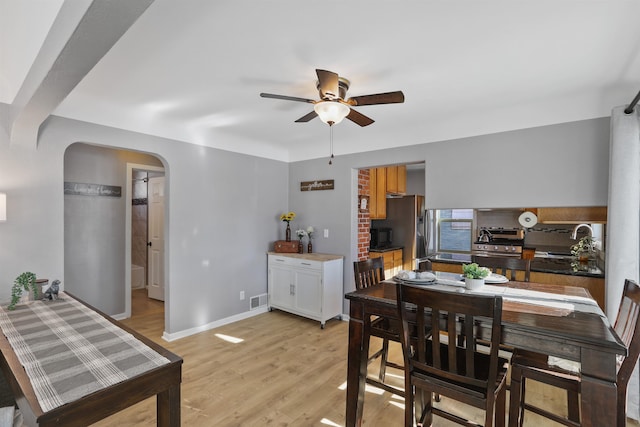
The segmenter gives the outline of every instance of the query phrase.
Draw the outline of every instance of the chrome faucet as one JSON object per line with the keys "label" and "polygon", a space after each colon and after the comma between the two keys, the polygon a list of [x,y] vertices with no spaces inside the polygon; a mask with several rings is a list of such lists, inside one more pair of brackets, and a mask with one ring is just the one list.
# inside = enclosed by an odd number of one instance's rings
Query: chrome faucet
{"label": "chrome faucet", "polygon": [[593,237],[593,231],[592,227],[589,224],[583,223],[579,224],[573,229],[571,236],[572,241],[577,239],[577,234],[578,230],[582,227],[585,227],[589,229],[591,237]]}

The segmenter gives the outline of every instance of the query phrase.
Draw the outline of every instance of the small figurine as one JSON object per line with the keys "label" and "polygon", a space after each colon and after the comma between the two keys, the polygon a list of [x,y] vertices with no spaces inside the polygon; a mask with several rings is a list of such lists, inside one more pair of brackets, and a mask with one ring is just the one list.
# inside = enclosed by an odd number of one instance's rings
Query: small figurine
{"label": "small figurine", "polygon": [[58,298],[60,280],[54,280],[49,288],[45,291],[43,296],[43,300],[57,300]]}

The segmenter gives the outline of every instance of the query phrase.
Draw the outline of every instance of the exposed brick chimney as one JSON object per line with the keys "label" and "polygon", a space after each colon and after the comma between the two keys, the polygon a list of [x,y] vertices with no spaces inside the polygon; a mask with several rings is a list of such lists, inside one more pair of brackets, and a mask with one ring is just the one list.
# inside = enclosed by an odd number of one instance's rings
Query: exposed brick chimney
{"label": "exposed brick chimney", "polygon": [[[369,259],[370,235],[370,227],[371,223],[370,218],[370,212],[368,208],[364,213],[358,208],[358,249],[357,260],[359,261]],[[358,173],[358,195],[370,196],[370,178],[369,169],[360,169]]]}

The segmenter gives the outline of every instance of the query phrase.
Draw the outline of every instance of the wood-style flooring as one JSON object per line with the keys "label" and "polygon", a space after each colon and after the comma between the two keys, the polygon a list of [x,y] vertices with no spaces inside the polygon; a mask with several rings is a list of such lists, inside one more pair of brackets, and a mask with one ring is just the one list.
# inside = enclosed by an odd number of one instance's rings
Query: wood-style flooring
{"label": "wood-style flooring", "polygon": [[[330,320],[323,331],[317,322],[276,310],[212,330],[168,343],[161,338],[164,328],[164,303],[148,299],[144,290],[135,290],[132,299],[132,317],[122,322],[184,358],[181,396],[182,426],[308,426],[331,427],[344,426],[348,327],[347,322]],[[363,426],[390,427],[403,425],[404,399],[398,396],[368,387],[365,398]],[[94,425],[97,426],[156,426],[155,397],[139,403]],[[527,388],[527,396],[559,412],[566,411],[563,396],[549,387],[532,385]],[[524,426],[545,427],[557,425],[527,412]],[[481,411],[452,402],[456,408],[481,423],[483,419]],[[399,345],[391,343],[393,360],[401,361],[402,357]],[[435,416],[434,427],[445,427],[457,425]],[[398,386],[402,386],[402,372],[388,369],[388,375],[395,376]],[[452,405],[451,401],[443,398],[441,405]],[[638,423],[628,421],[627,426],[637,427]]]}

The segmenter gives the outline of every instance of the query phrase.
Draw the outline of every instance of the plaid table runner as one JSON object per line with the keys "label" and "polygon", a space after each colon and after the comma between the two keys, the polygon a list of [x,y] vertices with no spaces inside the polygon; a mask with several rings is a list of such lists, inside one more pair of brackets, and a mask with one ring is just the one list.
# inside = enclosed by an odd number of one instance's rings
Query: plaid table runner
{"label": "plaid table runner", "polygon": [[510,301],[533,306],[542,306],[558,310],[560,312],[567,314],[575,312],[582,312],[595,314],[606,317],[595,300],[590,298],[568,295],[537,291],[525,289],[511,288],[504,286],[487,284],[480,288],[475,290],[466,290],[464,281],[460,280],[453,280],[438,278],[435,282],[423,285],[433,289],[448,292],[466,292],[474,294],[497,295],[501,295],[504,301]]}
{"label": "plaid table runner", "polygon": [[0,328],[9,341],[31,382],[40,405],[45,412],[62,405],[170,362],[130,334],[110,322],[97,313],[67,295],[60,293],[60,299],[52,301],[38,301],[16,306],[16,310],[8,311],[5,306],[0,306]]}

